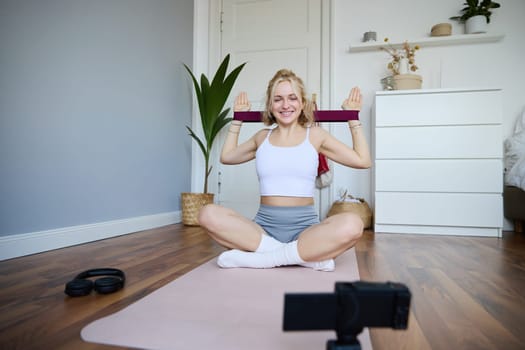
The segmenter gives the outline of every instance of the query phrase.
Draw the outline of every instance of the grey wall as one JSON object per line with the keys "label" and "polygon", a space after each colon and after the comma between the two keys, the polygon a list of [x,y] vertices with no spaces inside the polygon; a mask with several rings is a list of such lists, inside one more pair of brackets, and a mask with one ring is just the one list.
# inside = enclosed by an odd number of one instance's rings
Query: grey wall
{"label": "grey wall", "polygon": [[191,65],[193,45],[193,0],[0,0],[0,236],[31,232],[180,210],[180,192],[190,190],[191,141],[183,126],[191,124],[191,85],[182,66],[183,62]]}

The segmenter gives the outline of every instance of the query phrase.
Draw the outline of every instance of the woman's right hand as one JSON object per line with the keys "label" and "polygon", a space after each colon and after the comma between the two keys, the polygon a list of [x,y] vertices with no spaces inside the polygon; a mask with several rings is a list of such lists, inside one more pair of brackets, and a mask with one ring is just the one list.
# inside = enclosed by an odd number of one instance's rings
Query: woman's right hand
{"label": "woman's right hand", "polygon": [[235,112],[248,111],[252,108],[250,103],[246,92],[241,92],[236,98],[234,104],[234,110]]}

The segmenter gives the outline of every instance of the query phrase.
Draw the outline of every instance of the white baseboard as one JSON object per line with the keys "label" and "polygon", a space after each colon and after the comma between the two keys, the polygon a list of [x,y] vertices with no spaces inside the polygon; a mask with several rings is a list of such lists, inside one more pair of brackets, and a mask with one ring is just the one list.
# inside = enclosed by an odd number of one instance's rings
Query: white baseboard
{"label": "white baseboard", "polygon": [[444,226],[416,225],[381,224],[375,223],[374,226],[374,232],[379,233],[417,234],[443,235],[464,236],[493,237],[501,237],[501,228],[495,227],[488,227]]}
{"label": "white baseboard", "polygon": [[13,258],[80,244],[113,237],[172,224],[181,222],[181,211],[150,215],[91,224],[67,227],[56,229],[0,237],[0,261]]}

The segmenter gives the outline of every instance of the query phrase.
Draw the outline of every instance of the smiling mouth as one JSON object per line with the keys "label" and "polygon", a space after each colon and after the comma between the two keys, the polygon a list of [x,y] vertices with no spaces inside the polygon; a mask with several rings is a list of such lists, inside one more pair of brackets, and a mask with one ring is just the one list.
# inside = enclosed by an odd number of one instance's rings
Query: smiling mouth
{"label": "smiling mouth", "polygon": [[284,117],[288,117],[293,115],[294,111],[281,111],[280,114]]}

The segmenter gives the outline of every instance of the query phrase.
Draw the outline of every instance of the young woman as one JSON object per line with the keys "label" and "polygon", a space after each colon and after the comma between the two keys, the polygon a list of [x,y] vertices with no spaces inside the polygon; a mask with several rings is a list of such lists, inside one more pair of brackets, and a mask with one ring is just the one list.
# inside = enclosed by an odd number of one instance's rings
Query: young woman
{"label": "young woman", "polygon": [[[255,159],[260,186],[260,209],[253,220],[244,217],[233,210],[213,204],[203,207],[199,214],[199,222],[219,244],[231,249],[221,254],[218,259],[218,266],[225,268],[241,267],[254,268],[269,268],[287,265],[299,265],[323,271],[333,271],[335,267],[333,259],[355,245],[363,233],[363,223],[359,216],[351,213],[342,213],[327,218],[320,222],[314,207],[314,194],[318,163],[318,152],[322,153],[328,158],[345,166],[362,169],[369,168],[371,164],[369,149],[359,120],[348,121],[349,131],[352,136],[353,148],[339,141],[322,128],[314,125],[313,104],[307,100],[303,81],[291,71],[283,69],[278,71],[269,82],[266,94],[266,107],[263,113],[264,125],[277,125],[272,129],[264,129],[257,132],[247,141],[239,145],[237,140],[243,122],[232,120],[221,154],[221,162],[225,164],[239,164]],[[361,107],[361,94],[359,88],[354,87],[342,105],[342,109],[359,111]],[[251,109],[246,93],[240,93],[234,104],[234,111],[245,111]]]}

